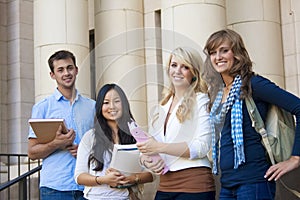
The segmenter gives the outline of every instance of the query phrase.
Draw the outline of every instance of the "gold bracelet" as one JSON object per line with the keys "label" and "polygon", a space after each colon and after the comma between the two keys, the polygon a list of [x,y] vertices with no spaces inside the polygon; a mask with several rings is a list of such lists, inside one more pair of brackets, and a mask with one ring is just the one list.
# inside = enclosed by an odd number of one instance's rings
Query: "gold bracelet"
{"label": "gold bracelet", "polygon": [[98,182],[97,178],[100,176],[95,176],[95,182],[99,185],[101,185],[101,182]]}
{"label": "gold bracelet", "polygon": [[138,184],[142,181],[141,180],[138,174],[135,174],[135,183]]}

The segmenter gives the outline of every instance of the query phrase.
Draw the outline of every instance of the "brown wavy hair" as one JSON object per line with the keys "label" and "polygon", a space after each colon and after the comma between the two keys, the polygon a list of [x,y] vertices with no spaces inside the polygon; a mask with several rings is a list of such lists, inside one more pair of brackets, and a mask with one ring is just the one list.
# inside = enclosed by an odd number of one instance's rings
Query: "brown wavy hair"
{"label": "brown wavy hair", "polygon": [[224,83],[220,74],[214,68],[211,62],[210,57],[212,51],[216,50],[219,46],[225,42],[229,42],[232,51],[234,55],[234,62],[232,67],[229,72],[232,77],[235,77],[236,75],[240,75],[242,80],[241,93],[241,99],[243,99],[247,96],[251,95],[252,91],[251,89],[250,80],[254,73],[252,67],[252,62],[246,49],[242,37],[238,33],[232,30],[228,29],[225,29],[212,33],[208,39],[204,48],[204,53],[206,54],[206,58],[204,64],[204,68],[203,77],[208,85],[208,92],[210,96],[210,100],[211,100],[209,108],[211,108],[212,104],[216,97],[217,92],[224,87]]}

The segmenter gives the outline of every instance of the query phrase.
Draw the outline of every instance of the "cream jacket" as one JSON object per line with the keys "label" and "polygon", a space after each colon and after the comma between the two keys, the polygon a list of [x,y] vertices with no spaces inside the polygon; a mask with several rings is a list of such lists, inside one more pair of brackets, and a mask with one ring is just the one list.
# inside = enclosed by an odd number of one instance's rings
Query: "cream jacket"
{"label": "cream jacket", "polygon": [[160,154],[171,171],[175,171],[188,168],[195,167],[205,166],[206,167],[211,167],[207,155],[210,149],[211,145],[211,131],[209,114],[207,110],[209,99],[207,95],[202,93],[198,93],[196,97],[196,102],[190,119],[185,120],[183,123],[180,123],[176,116],[176,112],[178,108],[182,101],[182,98],[176,106],[170,116],[166,128],[166,133],[164,136],[164,123],[172,101],[172,96],[169,100],[164,106],[159,106],[153,109],[152,119],[149,128],[149,132],[157,141],[167,143],[175,143],[186,142],[189,148],[190,152],[190,158],[178,157],[164,154]]}

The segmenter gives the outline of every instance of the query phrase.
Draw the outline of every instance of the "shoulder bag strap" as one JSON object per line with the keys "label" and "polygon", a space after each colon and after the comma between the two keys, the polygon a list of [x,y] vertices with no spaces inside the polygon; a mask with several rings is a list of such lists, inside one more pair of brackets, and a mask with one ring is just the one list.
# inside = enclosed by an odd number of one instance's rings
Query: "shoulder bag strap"
{"label": "shoulder bag strap", "polygon": [[252,127],[254,127],[256,131],[257,132],[262,136],[262,140],[264,145],[266,149],[272,164],[275,164],[274,156],[273,155],[269,141],[267,137],[267,134],[264,123],[258,110],[254,101],[252,97],[246,97],[245,100],[248,112],[252,122]]}
{"label": "shoulder bag strap", "polygon": [[[257,132],[261,134],[263,141],[263,143],[268,153],[270,159],[273,165],[275,164],[274,156],[273,156],[269,141],[267,137],[267,134],[264,123],[258,111],[255,103],[252,97],[246,97],[245,100],[248,112],[252,122],[252,127],[254,127]],[[282,179],[279,179],[280,183],[289,191],[295,195],[299,198],[300,198],[300,193],[296,190],[294,190],[289,187],[284,183]]]}

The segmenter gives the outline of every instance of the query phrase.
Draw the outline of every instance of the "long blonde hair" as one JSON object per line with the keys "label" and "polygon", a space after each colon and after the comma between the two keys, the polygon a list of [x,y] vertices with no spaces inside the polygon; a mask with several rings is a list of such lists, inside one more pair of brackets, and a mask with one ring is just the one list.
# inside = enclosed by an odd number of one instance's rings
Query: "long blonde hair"
{"label": "long blonde hair", "polygon": [[[178,47],[171,52],[167,65],[166,70],[167,68],[167,74],[169,74],[170,64],[173,56],[182,62],[185,66],[189,67],[192,74],[193,74],[193,78],[190,86],[187,91],[186,91],[181,104],[176,111],[176,115],[178,119],[181,123],[190,118],[196,99],[195,94],[199,92],[203,93],[207,93],[208,89],[206,84],[202,78],[201,71],[203,64],[202,58],[199,53],[195,49],[188,47]],[[168,89],[163,91],[163,98],[160,103],[161,105],[165,105],[171,97],[175,95],[175,90],[174,86],[170,81],[170,85]]]}

